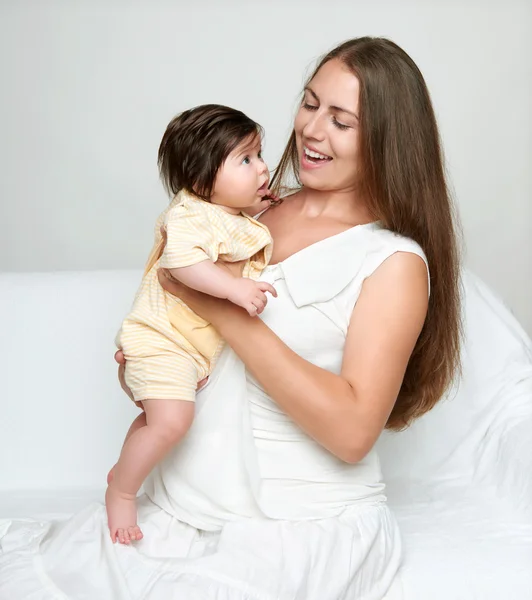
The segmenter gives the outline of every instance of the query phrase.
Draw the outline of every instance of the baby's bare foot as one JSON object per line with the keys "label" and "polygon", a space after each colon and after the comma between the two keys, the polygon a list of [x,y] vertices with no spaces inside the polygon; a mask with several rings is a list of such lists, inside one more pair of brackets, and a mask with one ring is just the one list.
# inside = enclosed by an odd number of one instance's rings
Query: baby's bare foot
{"label": "baby's bare foot", "polygon": [[136,497],[119,491],[114,485],[110,484],[107,489],[105,498],[109,529],[111,538],[114,544],[117,540],[121,543],[126,545],[133,541],[141,540],[143,536],[142,532],[137,524],[137,518]]}

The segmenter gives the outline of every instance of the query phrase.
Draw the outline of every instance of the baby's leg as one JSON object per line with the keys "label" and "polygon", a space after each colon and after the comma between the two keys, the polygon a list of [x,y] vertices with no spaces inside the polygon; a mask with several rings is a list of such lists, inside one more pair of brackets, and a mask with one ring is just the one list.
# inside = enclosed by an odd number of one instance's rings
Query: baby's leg
{"label": "baby's leg", "polygon": [[[132,423],[126,435],[123,445],[123,447],[133,433],[134,433],[141,427],[146,426],[146,415],[143,409],[142,411],[135,419]],[[107,483],[110,483],[114,477],[114,472],[115,466],[112,467],[107,476]],[[142,409],[142,403],[137,403]]]}
{"label": "baby's leg", "polygon": [[112,540],[127,544],[132,540],[140,539],[143,535],[137,525],[136,495],[143,482],[152,469],[186,434],[192,422],[194,414],[194,403],[189,401],[150,399],[143,401],[147,424],[138,428],[124,444],[120,457],[114,469],[114,476],[107,489],[106,496],[106,503],[109,527]]}

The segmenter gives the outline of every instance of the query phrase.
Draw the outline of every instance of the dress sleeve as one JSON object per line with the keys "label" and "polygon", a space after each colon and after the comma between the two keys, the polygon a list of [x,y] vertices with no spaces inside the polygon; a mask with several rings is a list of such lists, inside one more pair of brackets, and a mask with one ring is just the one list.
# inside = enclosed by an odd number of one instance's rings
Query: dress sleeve
{"label": "dress sleeve", "polygon": [[151,251],[145,266],[144,275],[148,273],[159,259],[161,256],[164,249],[164,240],[161,231],[168,209],[165,209],[159,216],[156,222],[154,233],[154,244]]}
{"label": "dress sleeve", "polygon": [[365,279],[372,275],[388,257],[397,252],[410,252],[418,255],[427,263],[424,252],[417,243],[410,239],[400,236],[382,228],[377,224],[368,224],[368,226],[355,227],[339,235],[333,236],[306,248],[304,252],[296,253],[281,265],[288,291],[297,307],[311,306],[325,314],[346,336],[354,307],[357,301]]}
{"label": "dress sleeve", "polygon": [[180,268],[193,265],[206,260],[210,260],[214,262],[218,259],[219,247],[215,230],[207,212],[196,205],[181,204],[174,207],[168,212],[164,223],[167,237],[166,244],[161,257],[160,266],[164,268]]}
{"label": "dress sleeve", "polygon": [[347,331],[352,314],[365,280],[369,277],[390,257],[398,252],[403,252],[415,254],[423,260],[427,269],[428,288],[430,293],[430,275],[427,257],[421,247],[413,240],[384,229],[372,231],[368,237],[367,250],[364,260],[359,271],[346,288],[343,293],[339,295],[337,299],[339,310],[343,317],[342,327]]}

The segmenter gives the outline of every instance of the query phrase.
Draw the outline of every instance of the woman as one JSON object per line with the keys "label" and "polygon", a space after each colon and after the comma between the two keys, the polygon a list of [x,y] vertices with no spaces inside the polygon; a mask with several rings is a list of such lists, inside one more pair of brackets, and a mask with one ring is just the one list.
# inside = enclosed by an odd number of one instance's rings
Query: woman
{"label": "woman", "polygon": [[275,286],[279,297],[260,307],[261,319],[251,317],[237,307],[176,285],[160,274],[161,283],[214,325],[229,343],[206,387],[198,395],[194,425],[182,444],[152,473],[139,506],[139,519],[147,536],[134,547],[113,547],[108,538],[102,507],[91,507],[61,527],[35,529],[0,565],[8,573],[24,573],[0,589],[11,598],[57,598],[59,589],[69,598],[232,599],[381,599],[391,595],[401,556],[400,540],[394,519],[385,504],[384,486],[373,446],[384,428],[401,429],[432,408],[443,394],[459,363],[458,260],[451,204],[445,182],[436,122],[426,86],[416,65],[398,46],[384,39],[362,38],[345,42],[324,57],[306,85],[291,137],[273,181],[281,192],[295,177],[296,191],[260,217],[274,237],[274,255],[262,278]]}

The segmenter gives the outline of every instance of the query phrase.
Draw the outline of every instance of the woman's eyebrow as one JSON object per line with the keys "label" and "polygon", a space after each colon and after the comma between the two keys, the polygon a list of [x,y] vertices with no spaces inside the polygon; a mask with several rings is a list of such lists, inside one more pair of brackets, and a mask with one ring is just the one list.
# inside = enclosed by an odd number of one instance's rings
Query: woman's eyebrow
{"label": "woman's eyebrow", "polygon": [[[358,120],[358,115],[355,113],[351,111],[341,107],[333,105],[329,106],[330,111],[331,110],[348,114],[354,117]],[[306,86],[304,91],[306,91],[310,93],[317,102],[320,102],[318,95],[314,92],[310,86]]]}

